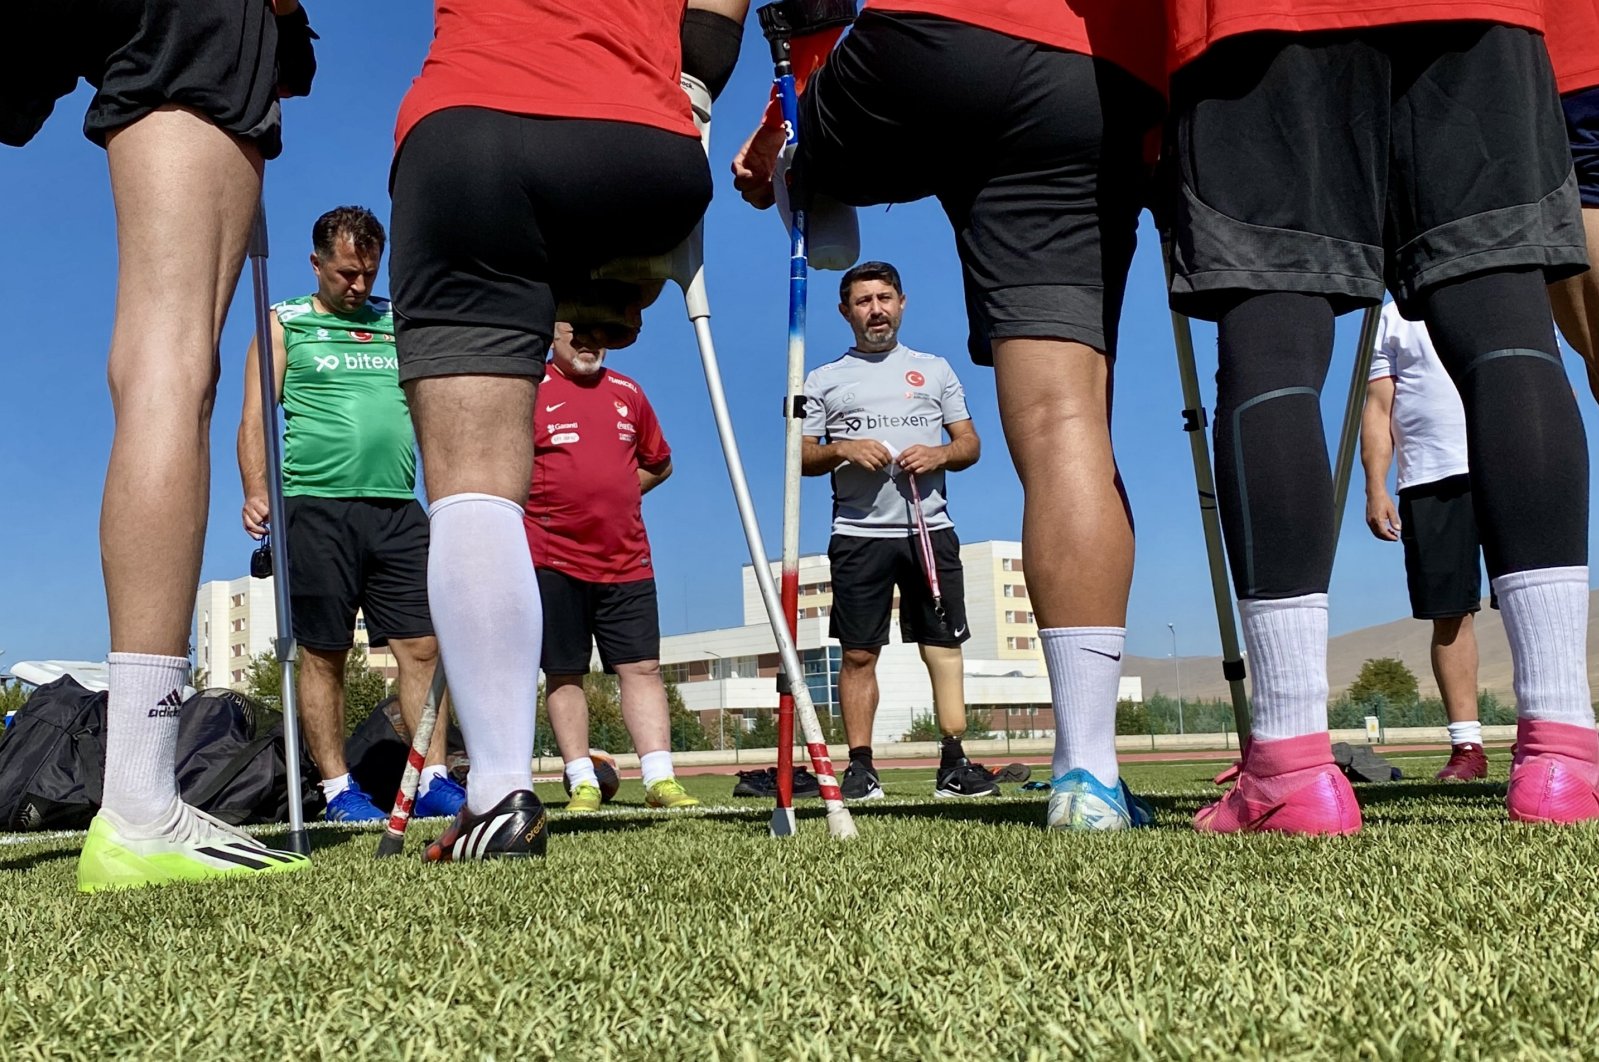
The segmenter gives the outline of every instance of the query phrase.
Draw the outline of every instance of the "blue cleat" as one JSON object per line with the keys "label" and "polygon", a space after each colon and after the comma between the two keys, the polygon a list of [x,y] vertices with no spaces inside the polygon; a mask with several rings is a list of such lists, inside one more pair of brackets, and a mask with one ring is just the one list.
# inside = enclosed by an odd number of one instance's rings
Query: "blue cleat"
{"label": "blue cleat", "polygon": [[368,794],[352,781],[351,783],[328,803],[324,816],[326,821],[337,823],[356,823],[385,821],[390,817],[375,805]]}
{"label": "blue cleat", "polygon": [[1074,769],[1063,776],[1052,780],[1047,816],[1047,828],[1065,831],[1116,830],[1152,825],[1154,820],[1153,810],[1147,803],[1131,794],[1124,782],[1112,788],[1106,786],[1085,769]]}
{"label": "blue cleat", "polygon": [[454,817],[465,803],[466,797],[466,790],[447,775],[435,780],[427,790],[416,802],[412,815],[417,818],[446,817]]}

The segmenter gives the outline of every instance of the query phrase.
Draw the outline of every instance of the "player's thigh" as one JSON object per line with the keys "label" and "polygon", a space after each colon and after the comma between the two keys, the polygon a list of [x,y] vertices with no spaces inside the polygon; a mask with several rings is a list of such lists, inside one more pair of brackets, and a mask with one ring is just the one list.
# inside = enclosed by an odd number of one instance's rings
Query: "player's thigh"
{"label": "player's thigh", "polygon": [[547,675],[581,675],[589,673],[593,647],[594,585],[554,569],[540,568],[536,570],[543,612],[543,631],[541,666]]}
{"label": "player's thigh", "polygon": [[431,637],[434,633],[428,601],[427,570],[429,546],[429,526],[426,513],[415,499],[374,499],[361,501],[360,525],[363,557],[361,603],[372,645],[379,646],[391,640]]}
{"label": "player's thigh", "polygon": [[830,576],[833,598],[829,616],[829,634],[847,649],[876,649],[888,643],[892,608],[903,541],[834,534],[829,544]]}
{"label": "player's thigh", "polygon": [[619,666],[658,660],[660,655],[660,633],[656,584],[652,578],[621,583],[602,584],[596,587],[594,618],[595,641],[605,670],[614,673]]}
{"label": "player's thigh", "polygon": [[352,501],[295,495],[285,498],[291,615],[293,636],[302,646],[323,651],[342,651],[352,647],[355,621],[361,595],[362,546],[357,528],[351,521]]}

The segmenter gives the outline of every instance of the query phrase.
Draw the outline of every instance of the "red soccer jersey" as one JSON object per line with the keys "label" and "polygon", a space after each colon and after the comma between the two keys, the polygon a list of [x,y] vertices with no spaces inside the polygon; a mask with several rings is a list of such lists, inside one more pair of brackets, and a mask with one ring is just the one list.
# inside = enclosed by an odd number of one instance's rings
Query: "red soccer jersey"
{"label": "red soccer jersey", "polygon": [[1173,47],[1172,70],[1200,56],[1211,45],[1230,36],[1257,31],[1307,32],[1357,29],[1432,21],[1486,21],[1543,30],[1543,0],[1418,0],[1414,3],[1372,0],[1167,0]]}
{"label": "red soccer jersey", "polygon": [[593,378],[567,378],[553,361],[538,392],[534,418],[535,465],[524,521],[535,566],[556,569],[581,580],[603,583],[626,582],[654,577],[649,546],[642,518],[638,469],[665,464],[671,454],[652,408],[636,381],[606,368]]}
{"label": "red soccer jersey", "polygon": [[435,35],[422,69],[400,105],[396,131],[397,148],[419,120],[436,111],[456,106],[474,106],[518,114],[622,121],[650,126],[697,137],[686,95],[679,86],[681,58],[680,29],[687,0],[584,0],[572,4],[543,0],[435,0]]}
{"label": "red soccer jersey", "polygon": [[1049,46],[1110,60],[1163,93],[1166,89],[1164,12],[1161,0],[866,0],[866,10],[930,14]]}
{"label": "red soccer jersey", "polygon": [[1561,94],[1599,85],[1599,0],[1543,0],[1546,23],[1546,42]]}

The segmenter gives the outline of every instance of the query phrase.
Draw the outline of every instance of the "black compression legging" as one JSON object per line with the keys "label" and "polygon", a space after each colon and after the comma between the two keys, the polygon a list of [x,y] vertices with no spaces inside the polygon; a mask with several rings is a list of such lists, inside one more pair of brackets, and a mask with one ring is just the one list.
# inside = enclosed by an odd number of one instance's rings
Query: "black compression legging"
{"label": "black compression legging", "polygon": [[[1558,354],[1542,273],[1532,269],[1487,274],[1434,287],[1418,303],[1441,358],[1456,382],[1465,408],[1474,502],[1490,577],[1530,569],[1583,565],[1587,563],[1588,457],[1582,423]],[[1333,550],[1332,484],[1318,399],[1331,356],[1334,314],[1329,302],[1319,296],[1277,293],[1246,297],[1220,317],[1217,409],[1214,436],[1218,502],[1236,592],[1240,598],[1283,598],[1327,591]]]}
{"label": "black compression legging", "polygon": [[1333,548],[1332,483],[1320,412],[1320,393],[1331,357],[1335,314],[1323,297],[1290,293],[1272,293],[1246,297],[1219,318],[1218,387],[1214,442],[1218,502],[1235,590],[1239,598],[1283,598],[1327,591]]}
{"label": "black compression legging", "polygon": [[1574,394],[1559,356],[1543,274],[1536,268],[1482,275],[1437,286],[1422,296],[1418,305],[1438,353],[1455,381],[1465,409],[1474,506],[1490,578],[1511,572],[1587,564],[1589,463],[1585,434]]}

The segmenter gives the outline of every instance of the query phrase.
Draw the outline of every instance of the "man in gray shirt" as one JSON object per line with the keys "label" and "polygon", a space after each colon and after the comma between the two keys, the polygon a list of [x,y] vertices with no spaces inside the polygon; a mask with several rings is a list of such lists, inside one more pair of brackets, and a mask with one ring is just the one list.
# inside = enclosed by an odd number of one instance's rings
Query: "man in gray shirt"
{"label": "man in gray shirt", "polygon": [[[905,300],[898,270],[884,262],[865,262],[843,274],[839,309],[854,331],[855,345],[841,357],[811,372],[805,382],[803,474],[833,476],[833,533],[829,546],[833,595],[829,632],[844,648],[839,687],[850,758],[841,786],[847,799],[869,799],[883,796],[872,760],[871,734],[879,697],[875,668],[882,646],[889,642],[890,614],[898,587],[902,640],[918,643],[932,683],[936,716],[944,737],[935,795],[943,797],[989,796],[998,791],[990,773],[966,760],[961,742],[965,721],[961,643],[968,638],[959,543],[947,511],[945,472],[963,470],[978,461],[980,446],[959,381],[944,358],[911,350],[897,341]],[[919,493],[941,590],[943,617],[934,606],[917,539],[914,493]]]}

